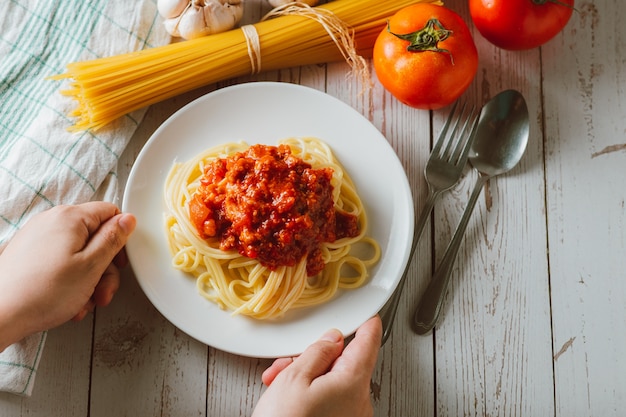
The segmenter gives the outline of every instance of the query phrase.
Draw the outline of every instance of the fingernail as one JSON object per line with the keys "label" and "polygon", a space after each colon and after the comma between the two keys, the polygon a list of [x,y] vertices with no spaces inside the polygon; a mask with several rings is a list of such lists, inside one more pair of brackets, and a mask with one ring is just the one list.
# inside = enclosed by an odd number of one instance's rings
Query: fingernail
{"label": "fingernail", "polygon": [[343,336],[341,332],[336,329],[332,329],[328,331],[320,338],[320,340],[329,341],[335,343],[339,342],[343,340]]}
{"label": "fingernail", "polygon": [[135,218],[132,214],[124,213],[118,218],[118,223],[123,231],[128,235],[129,234],[134,230],[136,225],[136,220]]}

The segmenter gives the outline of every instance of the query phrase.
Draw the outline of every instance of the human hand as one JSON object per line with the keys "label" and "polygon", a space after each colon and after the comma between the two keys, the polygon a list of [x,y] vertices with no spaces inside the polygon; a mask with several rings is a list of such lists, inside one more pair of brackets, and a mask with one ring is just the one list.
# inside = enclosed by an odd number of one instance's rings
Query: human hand
{"label": "human hand", "polygon": [[34,216],[15,235],[0,254],[0,350],[30,334],[55,327],[72,319],[79,320],[96,307],[109,304],[119,285],[119,268],[127,262],[123,248],[136,223],[134,216],[121,213],[115,205],[103,202],[91,202],[79,205],[58,206]]}
{"label": "human hand", "polygon": [[298,358],[278,358],[263,374],[262,379],[268,388],[257,404],[252,417],[345,417],[351,416],[366,417],[374,416],[370,395],[370,383],[380,347],[382,334],[382,326],[380,318],[376,316],[365,323],[358,329],[353,340],[344,348],[343,336],[336,330],[329,331],[319,340],[307,348]]}

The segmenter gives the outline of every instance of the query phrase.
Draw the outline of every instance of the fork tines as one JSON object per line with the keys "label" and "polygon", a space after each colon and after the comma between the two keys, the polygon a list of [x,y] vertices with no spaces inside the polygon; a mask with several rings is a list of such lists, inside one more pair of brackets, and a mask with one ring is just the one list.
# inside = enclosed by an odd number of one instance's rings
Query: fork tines
{"label": "fork tines", "polygon": [[[460,163],[462,158],[466,158],[472,140],[467,141],[464,147],[455,146],[455,138],[462,137],[472,137],[474,133],[469,131],[475,129],[478,119],[475,105],[468,106],[467,102],[463,101],[458,112],[457,111],[459,102],[456,101],[453,106],[442,130],[439,137],[449,136],[442,152],[443,141],[438,141],[433,148],[432,153],[437,155],[442,159],[446,159],[455,164]],[[448,130],[452,127],[452,132],[448,136]]]}

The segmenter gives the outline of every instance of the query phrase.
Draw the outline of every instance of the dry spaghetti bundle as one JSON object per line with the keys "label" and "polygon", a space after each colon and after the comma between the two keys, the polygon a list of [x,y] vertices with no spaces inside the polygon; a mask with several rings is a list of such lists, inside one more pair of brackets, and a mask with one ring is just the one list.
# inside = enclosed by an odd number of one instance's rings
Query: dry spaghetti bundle
{"label": "dry spaghetti bundle", "polygon": [[97,129],[130,112],[209,84],[254,73],[298,66],[346,60],[357,74],[367,70],[362,55],[368,56],[387,19],[403,7],[420,2],[440,3],[436,0],[336,0],[314,8],[298,3],[292,3],[282,8],[275,9],[261,22],[209,36],[126,54],[69,64],[66,73],[52,77],[56,79],[70,78],[70,86],[61,93],[74,97],[79,106],[70,115],[77,118],[73,130]]}

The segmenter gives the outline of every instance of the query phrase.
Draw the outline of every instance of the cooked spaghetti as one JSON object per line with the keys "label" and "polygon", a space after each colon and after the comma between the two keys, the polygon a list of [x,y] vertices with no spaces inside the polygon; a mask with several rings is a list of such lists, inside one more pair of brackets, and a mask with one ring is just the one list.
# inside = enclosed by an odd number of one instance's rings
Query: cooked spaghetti
{"label": "cooked spaghetti", "polygon": [[324,303],[334,297],[338,290],[358,288],[367,281],[369,268],[380,258],[380,248],[375,240],[367,236],[367,216],[353,183],[325,143],[315,138],[288,138],[275,147],[242,143],[229,143],[206,150],[187,162],[174,164],[165,183],[166,230],[174,267],[195,277],[198,291],[206,298],[233,312],[261,319],[281,317],[287,310]]}

